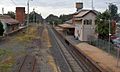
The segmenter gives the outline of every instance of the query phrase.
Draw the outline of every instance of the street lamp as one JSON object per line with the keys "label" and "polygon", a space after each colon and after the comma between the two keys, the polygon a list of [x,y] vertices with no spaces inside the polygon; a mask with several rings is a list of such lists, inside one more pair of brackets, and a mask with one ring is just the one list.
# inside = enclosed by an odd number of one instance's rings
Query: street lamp
{"label": "street lamp", "polygon": [[110,40],[111,38],[110,39],[111,35],[111,28],[110,30],[111,26],[110,22],[111,22],[109,19],[109,48],[108,52],[110,53],[110,48],[111,50],[110,46],[111,42],[110,44]]}

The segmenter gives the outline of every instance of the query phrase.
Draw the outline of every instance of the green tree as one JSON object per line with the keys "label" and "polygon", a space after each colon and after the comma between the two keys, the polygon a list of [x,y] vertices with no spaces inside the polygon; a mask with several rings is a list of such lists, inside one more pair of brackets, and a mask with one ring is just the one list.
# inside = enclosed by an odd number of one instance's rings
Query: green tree
{"label": "green tree", "polygon": [[73,18],[73,15],[71,14],[67,15],[60,15],[59,19],[62,21],[63,24],[64,22],[69,20]]}
{"label": "green tree", "polygon": [[11,11],[8,11],[7,15],[11,16],[11,18],[15,19],[15,13]]}
{"label": "green tree", "polygon": [[96,24],[97,24],[96,29],[97,34],[98,32],[98,37],[102,39],[108,39],[109,34],[109,23],[111,28],[110,29],[112,31],[110,31],[112,35],[113,30],[112,27],[112,22],[111,21],[113,20],[118,21],[119,19],[119,15],[117,14],[118,10],[118,7],[115,5],[111,3],[110,3],[108,7],[110,8],[104,12],[99,14],[97,17]]}
{"label": "green tree", "polygon": [[41,22],[42,23],[44,19],[43,18],[40,13],[39,15],[37,12],[33,11],[29,14],[29,18],[30,22],[37,22],[37,23]]}
{"label": "green tree", "polygon": [[52,23],[55,22],[53,23],[57,25],[58,24],[63,24],[64,22],[69,20],[72,19],[73,15],[72,14],[66,15],[60,15],[60,17],[56,16],[52,14],[50,14],[46,19],[46,21],[50,23],[50,24],[54,24]]}
{"label": "green tree", "polygon": [[51,24],[55,23],[53,24],[57,25],[61,23],[61,21],[58,16],[56,16],[52,14],[50,14],[45,20]]}
{"label": "green tree", "polygon": [[110,17],[111,19],[116,21],[119,16],[118,13],[118,8],[115,4],[111,3],[109,5],[109,11],[111,16]]}
{"label": "green tree", "polygon": [[[107,39],[109,35],[109,22],[110,18],[109,20],[110,16],[110,14],[108,10],[104,11],[106,12],[101,13],[97,16],[96,23],[97,27],[96,25],[96,32],[98,33],[98,37],[102,39]],[[111,30],[113,29],[110,29],[110,31]],[[111,22],[110,24],[111,25]],[[113,31],[111,31],[111,32],[112,32]],[[111,26],[110,26],[110,27],[111,27]]]}

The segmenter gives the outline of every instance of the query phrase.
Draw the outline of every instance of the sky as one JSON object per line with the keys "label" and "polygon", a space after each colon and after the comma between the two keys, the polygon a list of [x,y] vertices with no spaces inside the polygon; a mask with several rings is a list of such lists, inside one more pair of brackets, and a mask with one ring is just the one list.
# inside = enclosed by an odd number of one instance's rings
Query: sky
{"label": "sky", "polygon": [[[91,9],[92,7],[92,0],[29,0],[30,2],[29,1],[30,5],[30,12],[34,10],[32,9],[35,8],[35,11],[40,14],[45,18],[50,14],[53,14],[58,16],[62,14],[71,14],[75,12],[76,12],[75,3],[78,2],[83,2],[84,8],[85,9]],[[4,12],[7,13],[8,11],[12,11],[15,12],[15,7],[26,7],[26,13],[27,11],[27,4],[28,0],[1,0],[0,3],[0,9],[1,7],[0,11],[0,15],[2,12],[2,8],[4,8]],[[106,10],[107,8],[108,10],[108,5],[109,3],[113,3],[117,5],[118,6],[119,14],[120,12],[120,0],[93,0],[93,5],[95,10],[102,12]]]}

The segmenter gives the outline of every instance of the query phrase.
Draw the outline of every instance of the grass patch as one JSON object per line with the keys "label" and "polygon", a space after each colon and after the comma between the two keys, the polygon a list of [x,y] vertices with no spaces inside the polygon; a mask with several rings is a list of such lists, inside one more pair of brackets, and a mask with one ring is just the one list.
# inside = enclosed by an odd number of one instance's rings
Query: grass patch
{"label": "grass patch", "polygon": [[7,51],[0,49],[0,57],[6,54],[4,53]]}
{"label": "grass patch", "polygon": [[11,68],[13,64],[9,63],[10,64],[0,64],[0,72],[10,72],[11,70]]}
{"label": "grass patch", "polygon": [[29,27],[24,33],[17,37],[16,38],[17,41],[24,42],[29,42],[36,38],[37,31],[37,27]]}
{"label": "grass patch", "polygon": [[0,49],[0,72],[10,72],[11,69],[14,63],[15,63],[14,56],[13,52],[12,52],[8,50]]}

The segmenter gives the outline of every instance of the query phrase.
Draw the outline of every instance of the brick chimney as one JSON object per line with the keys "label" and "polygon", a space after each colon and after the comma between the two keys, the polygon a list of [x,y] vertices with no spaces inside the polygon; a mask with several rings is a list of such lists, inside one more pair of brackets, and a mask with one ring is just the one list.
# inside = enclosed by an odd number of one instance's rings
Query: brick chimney
{"label": "brick chimney", "polygon": [[19,24],[23,24],[25,21],[25,7],[16,7],[16,20],[17,20],[21,23]]}

